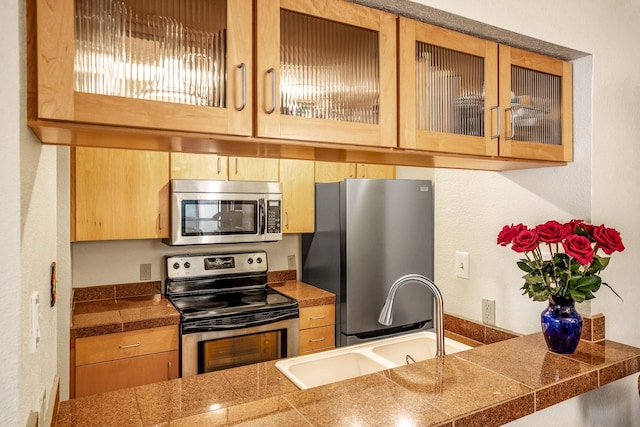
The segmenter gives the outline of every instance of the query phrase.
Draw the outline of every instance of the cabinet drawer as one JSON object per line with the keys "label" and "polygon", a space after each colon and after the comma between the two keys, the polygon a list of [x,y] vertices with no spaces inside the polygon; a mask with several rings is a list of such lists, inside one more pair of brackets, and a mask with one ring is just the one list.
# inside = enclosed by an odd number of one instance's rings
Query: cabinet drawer
{"label": "cabinet drawer", "polygon": [[178,350],[156,354],[113,361],[80,366],[76,368],[76,398],[98,393],[110,391],[178,378]]}
{"label": "cabinet drawer", "polygon": [[76,339],[76,366],[107,361],[127,358],[174,350],[178,350],[178,326],[167,326],[155,328]]}
{"label": "cabinet drawer", "polygon": [[335,329],[334,325],[329,325],[316,328],[301,330],[299,338],[299,348],[300,354],[316,351],[316,350],[335,347]]}
{"label": "cabinet drawer", "polygon": [[330,325],[335,324],[335,305],[332,304],[326,305],[301,308],[299,311],[300,330],[304,329]]}

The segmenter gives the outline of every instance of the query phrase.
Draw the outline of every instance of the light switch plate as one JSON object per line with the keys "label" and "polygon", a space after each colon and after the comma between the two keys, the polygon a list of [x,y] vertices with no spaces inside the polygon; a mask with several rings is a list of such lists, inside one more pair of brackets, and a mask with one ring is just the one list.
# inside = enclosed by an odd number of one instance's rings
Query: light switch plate
{"label": "light switch plate", "polygon": [[457,251],[455,258],[455,275],[460,278],[469,279],[469,252],[463,252]]}

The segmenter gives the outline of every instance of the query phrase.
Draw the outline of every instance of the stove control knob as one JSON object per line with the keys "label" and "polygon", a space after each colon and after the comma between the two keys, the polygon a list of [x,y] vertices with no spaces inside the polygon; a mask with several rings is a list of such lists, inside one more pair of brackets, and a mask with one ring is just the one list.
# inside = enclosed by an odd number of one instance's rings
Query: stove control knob
{"label": "stove control knob", "polygon": [[176,262],[173,264],[173,268],[176,270],[179,269],[180,265],[178,262]]}
{"label": "stove control knob", "polygon": [[254,263],[252,262],[254,262],[252,258],[248,258],[247,261],[247,263],[250,265]]}
{"label": "stove control knob", "polygon": [[263,260],[262,259],[261,257],[258,257],[256,260],[257,263],[260,264],[261,264]]}
{"label": "stove control knob", "polygon": [[188,262],[188,261],[184,263],[184,267],[188,269],[188,267],[189,269],[191,265],[190,262]]}

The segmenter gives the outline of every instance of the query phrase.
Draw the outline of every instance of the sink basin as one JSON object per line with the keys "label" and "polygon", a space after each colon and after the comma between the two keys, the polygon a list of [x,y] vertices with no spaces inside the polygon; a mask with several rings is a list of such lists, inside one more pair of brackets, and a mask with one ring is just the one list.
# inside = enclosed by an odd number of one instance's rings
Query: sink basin
{"label": "sink basin", "polygon": [[376,372],[389,368],[389,365],[381,363],[359,352],[347,352],[343,353],[325,355],[321,353],[312,356],[316,357],[305,356],[294,361],[290,365],[285,373],[299,388],[304,389],[335,382]]}
{"label": "sink basin", "polygon": [[[436,345],[435,334],[428,332],[424,332],[382,341],[372,347],[371,352],[384,358],[398,366],[408,364],[407,360],[417,362],[429,359],[434,358],[436,353]],[[464,344],[445,338],[445,354],[450,354],[466,350],[472,348]]]}
{"label": "sink basin", "polygon": [[[301,389],[305,389],[348,379],[404,365],[408,360],[417,362],[435,357],[436,341],[434,332],[419,332],[405,335],[335,349],[323,352],[280,360],[275,364],[278,369]],[[461,343],[445,338],[445,354],[450,354],[472,348]]]}

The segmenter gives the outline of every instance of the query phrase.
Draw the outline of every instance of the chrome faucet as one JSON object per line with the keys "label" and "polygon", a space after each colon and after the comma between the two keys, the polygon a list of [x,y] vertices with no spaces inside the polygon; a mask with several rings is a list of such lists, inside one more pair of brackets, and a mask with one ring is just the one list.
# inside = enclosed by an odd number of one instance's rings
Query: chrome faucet
{"label": "chrome faucet", "polygon": [[417,282],[428,288],[434,296],[434,326],[436,337],[436,357],[444,356],[444,330],[443,307],[443,299],[440,291],[433,281],[424,276],[417,274],[408,274],[397,279],[390,288],[389,292],[379,316],[378,322],[384,325],[388,326],[392,324],[392,311],[395,295],[399,288],[410,282]]}

